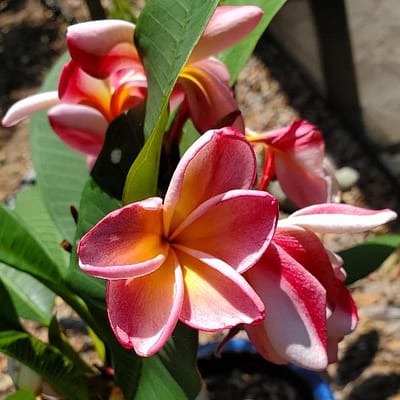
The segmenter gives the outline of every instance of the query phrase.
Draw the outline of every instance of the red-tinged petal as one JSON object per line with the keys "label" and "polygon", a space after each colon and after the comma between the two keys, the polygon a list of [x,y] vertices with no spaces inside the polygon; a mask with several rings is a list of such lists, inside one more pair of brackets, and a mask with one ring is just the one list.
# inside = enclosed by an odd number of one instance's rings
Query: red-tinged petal
{"label": "red-tinged petal", "polygon": [[72,60],[64,66],[60,77],[58,89],[60,98],[63,102],[72,103],[81,103],[98,109],[108,121],[112,121],[113,117],[110,112],[111,90],[106,81],[96,79],[86,73],[79,67],[77,63]]}
{"label": "red-tinged petal", "polygon": [[185,152],[178,165],[172,178],[164,200],[164,232],[167,236],[196,208],[204,201],[214,196],[233,189],[250,189],[254,182],[256,169],[254,153],[249,143],[245,140],[244,135],[232,128],[224,128],[207,132],[203,135]]}
{"label": "red-tinged petal", "polygon": [[353,299],[350,293],[343,283],[338,280],[337,283],[337,302],[336,307],[333,313],[327,321],[328,333],[329,336],[342,337],[350,333],[354,330],[356,326],[358,321],[358,317],[357,308]]}
{"label": "red-tinged petal", "polygon": [[112,95],[110,107],[112,115],[117,116],[123,112],[135,107],[145,99],[147,91],[147,89],[142,87],[138,87],[134,81],[130,81],[123,84],[118,87]]}
{"label": "red-tinged petal", "polygon": [[235,100],[231,89],[228,85],[210,72],[200,68],[195,64],[189,67],[185,67],[181,73],[178,82],[184,89],[189,111],[189,115],[198,131],[202,133],[207,130],[217,128],[224,126],[233,126],[240,131],[244,131],[244,123],[238,105]]}
{"label": "red-tinged petal", "polygon": [[263,13],[262,9],[255,6],[221,6],[216,8],[215,12],[211,18],[201,38],[190,56],[189,63],[192,63],[218,53],[230,47],[248,35],[257,25],[261,19]]}
{"label": "red-tinged petal", "polygon": [[182,271],[172,250],[168,257],[159,269],[148,275],[142,277],[108,282],[107,293],[107,307],[109,319],[113,330],[120,343],[125,347],[134,349],[139,356],[151,356],[162,348],[172,334],[178,320],[182,305],[184,293]]}
{"label": "red-tinged petal", "polygon": [[261,320],[264,316],[264,306],[253,290],[243,277],[229,266],[223,263],[212,267],[182,251],[177,251],[179,262],[183,269],[185,295],[180,318],[182,322],[194,328],[207,331],[212,331],[230,328],[242,323],[250,324]]}
{"label": "red-tinged petal", "polygon": [[224,63],[217,59],[213,57],[208,58],[204,59],[192,64],[190,67],[199,68],[207,73],[212,75],[224,83],[229,86],[230,74],[228,69]]}
{"label": "red-tinged petal", "polygon": [[8,127],[12,126],[16,124],[33,113],[44,110],[60,102],[57,91],[52,91],[50,92],[46,92],[30,96],[20,100],[11,106],[3,118],[1,122],[3,126]]}
{"label": "red-tinged petal", "polygon": [[[261,260],[245,273],[245,277],[261,298],[265,306],[267,315],[261,327],[255,326],[249,329],[250,335],[252,330],[261,329],[267,334],[268,339],[278,355],[289,362],[311,369],[324,369],[327,365],[326,306],[326,293],[323,287],[315,277],[280,247],[272,242]],[[262,338],[260,332],[255,343],[256,347]]]}
{"label": "red-tinged petal", "polygon": [[280,228],[279,223],[273,239],[275,245],[281,246],[289,256],[295,260],[315,277],[316,277],[325,289],[327,299],[330,309],[334,309],[337,301],[337,282],[329,256],[319,238],[312,232],[304,228],[296,226],[284,228]]}
{"label": "red-tinged petal", "polygon": [[393,211],[389,209],[373,210],[353,206],[345,204],[329,203],[310,206],[297,211],[280,223],[282,224],[300,225],[308,228],[316,232],[323,233],[347,233],[345,232],[355,233],[369,230],[378,226],[389,222],[397,218],[397,214]]}
{"label": "red-tinged petal", "polygon": [[50,123],[53,129],[61,139],[65,143],[72,148],[84,154],[97,157],[103,145],[108,123],[102,114],[94,108],[82,105],[68,104],[58,104],[49,110],[48,115]]}
{"label": "red-tinged petal", "polygon": [[241,273],[251,267],[263,254],[273,236],[278,216],[278,203],[276,199],[266,192],[251,190],[233,190],[224,194],[218,195],[201,204],[197,209],[190,214],[169,238],[173,242],[185,247],[222,260]]}
{"label": "red-tinged petal", "polygon": [[91,21],[70,26],[67,31],[67,43],[72,58],[89,74],[99,79],[104,79],[108,77],[112,71],[137,64],[140,64],[139,56],[133,42],[135,28],[135,24],[120,20],[103,20],[99,21]]}
{"label": "red-tinged petal", "polygon": [[131,277],[136,277],[148,274],[158,268],[164,261],[168,253],[168,245],[162,240],[162,200],[158,198],[149,198],[142,201],[130,204],[112,212],[106,216],[98,223],[80,240],[78,248],[79,264],[82,270],[90,275],[106,279],[127,279]]}

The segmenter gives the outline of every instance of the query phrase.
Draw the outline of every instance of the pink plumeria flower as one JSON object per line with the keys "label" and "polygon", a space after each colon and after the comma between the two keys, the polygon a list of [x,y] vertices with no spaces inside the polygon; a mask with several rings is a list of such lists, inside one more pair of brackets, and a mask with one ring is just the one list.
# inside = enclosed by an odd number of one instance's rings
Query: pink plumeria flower
{"label": "pink plumeria flower", "polygon": [[263,191],[251,190],[255,177],[255,155],[242,134],[231,127],[207,132],[189,148],[180,161],[172,178],[164,200],[154,197],[130,204],[107,215],[81,239],[78,247],[79,265],[87,274],[108,280],[106,297],[109,320],[116,336],[123,346],[134,349],[139,355],[148,356],[158,351],[170,337],[178,321],[200,330],[213,331],[235,326],[240,323],[251,324],[264,318],[264,305],[241,274],[257,262],[269,244],[275,228],[278,210],[276,198]]}
{"label": "pink plumeria flower", "polygon": [[[249,34],[259,22],[263,13],[260,8],[253,6],[222,6],[217,8],[203,34],[182,71],[172,95],[171,104],[174,107],[183,101],[194,124],[200,132],[216,127],[227,117],[239,113],[237,104],[233,98],[232,91],[229,85],[229,73],[225,65],[212,56],[231,46]],[[133,42],[135,26],[122,21],[113,21],[112,26],[109,21],[96,21],[75,25],[69,28],[67,36],[69,49],[73,59],[77,60],[84,71],[99,79],[105,79],[114,71],[124,68],[132,68],[132,63],[137,57],[137,50]],[[243,131],[243,122],[241,117],[236,119],[235,127]]]}
{"label": "pink plumeria flower", "polygon": [[261,355],[275,363],[281,364],[290,362],[314,370],[322,370],[330,363],[336,361],[338,342],[355,328],[358,319],[356,307],[350,294],[344,285],[344,277],[341,260],[334,254],[325,249],[316,233],[337,233],[366,231],[396,218],[396,213],[387,209],[375,211],[342,204],[331,203],[311,206],[300,210],[285,219],[279,221],[273,240],[262,258],[250,269],[244,275],[266,305],[266,317],[261,325],[246,326],[247,333]]}
{"label": "pink plumeria flower", "polygon": [[265,153],[263,172],[258,187],[260,189],[265,189],[272,179],[277,178],[285,194],[299,207],[303,207],[314,204],[332,201],[336,193],[334,177],[328,173],[324,165],[325,149],[324,142],[320,131],[313,125],[306,121],[294,121],[291,125],[281,128],[257,134],[249,131],[246,137],[254,146],[262,146]]}

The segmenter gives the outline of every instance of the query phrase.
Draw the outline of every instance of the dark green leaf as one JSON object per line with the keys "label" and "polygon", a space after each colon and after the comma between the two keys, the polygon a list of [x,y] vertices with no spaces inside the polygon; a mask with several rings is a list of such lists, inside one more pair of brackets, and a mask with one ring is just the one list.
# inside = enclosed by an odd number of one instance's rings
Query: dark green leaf
{"label": "dark green leaf", "polygon": [[91,172],[91,176],[104,191],[116,198],[121,199],[126,177],[131,166],[144,144],[143,121],[144,123],[144,105],[143,103],[112,121],[108,128],[104,145]]}
{"label": "dark green leaf", "polygon": [[22,330],[22,328],[19,321],[19,317],[17,309],[15,302],[9,290],[2,280],[0,280],[0,300],[1,304],[0,311],[0,331],[2,330],[13,329]]}
{"label": "dark green leaf", "polygon": [[94,373],[91,369],[82,359],[79,355],[72,347],[69,343],[67,337],[63,333],[60,328],[56,317],[54,316],[51,320],[48,333],[49,343],[53,346],[57,348],[74,363],[75,368],[83,374]]}
{"label": "dark green leaf", "polygon": [[6,290],[14,308],[18,316],[27,319],[36,321],[44,325],[49,325],[54,304],[55,294],[45,286],[28,274],[17,270],[0,262],[0,297],[2,306],[0,312],[0,316],[4,317],[3,313],[9,313],[9,309],[10,305],[6,305],[7,301],[3,298],[4,294],[2,292]]}
{"label": "dark green leaf", "polygon": [[251,55],[258,41],[274,16],[284,4],[287,0],[253,0],[250,2],[247,0],[222,0],[220,4],[227,5],[249,5],[249,4],[257,6],[264,10],[264,14],[261,21],[253,31],[245,38],[237,44],[223,52],[219,57],[227,66],[230,71],[232,84],[236,81],[237,77]]}
{"label": "dark green leaf", "polygon": [[368,240],[361,244],[340,252],[338,253],[343,259],[344,263],[344,267],[347,273],[346,284],[350,284],[366,276],[381,266],[388,256],[395,250],[400,247],[400,235],[384,235]]}
{"label": "dark green leaf", "polygon": [[[74,238],[75,224],[70,214],[70,206],[78,206],[82,190],[88,176],[85,157],[67,147],[53,131],[49,124],[46,111],[32,115],[30,125],[30,139],[32,159],[37,176],[39,186],[46,207],[52,219],[64,238],[71,242]],[[62,66],[70,59],[66,53],[52,68],[40,91],[56,90]]]}
{"label": "dark green leaf", "polygon": [[73,362],[53,346],[42,342],[25,332],[9,331],[2,331],[0,334],[0,351],[17,360],[29,367],[40,375],[52,386],[58,390],[68,398],[76,400],[88,400],[89,396],[87,382],[85,378],[75,366]]}

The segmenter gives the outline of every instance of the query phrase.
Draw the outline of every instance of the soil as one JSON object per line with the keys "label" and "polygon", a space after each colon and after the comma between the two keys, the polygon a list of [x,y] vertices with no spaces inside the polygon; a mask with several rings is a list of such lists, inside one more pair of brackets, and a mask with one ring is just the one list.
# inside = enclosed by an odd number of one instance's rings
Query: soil
{"label": "soil", "polygon": [[[263,39],[239,79],[236,92],[248,125],[251,129],[260,131],[288,124],[294,117],[302,117],[314,123],[324,132],[328,154],[331,161],[337,168],[350,167],[359,172],[359,180],[342,194],[342,201],[372,208],[391,208],[400,212],[398,188],[393,181],[361,146],[351,132],[326,103],[301,69],[268,34]],[[327,369],[325,376],[333,387],[336,400],[381,400],[385,399],[400,400],[400,254],[396,253],[377,271],[353,285],[351,289],[359,308],[360,320],[358,328],[341,343],[339,361]],[[4,115],[9,106],[18,99],[37,92],[46,72],[53,62],[65,49],[65,29],[72,20],[85,21],[88,17],[88,12],[79,0],[0,0],[0,116]],[[24,121],[12,129],[0,128],[0,201],[5,202],[14,195],[23,181],[29,177],[32,169],[29,153],[28,121]],[[59,310],[66,323],[66,331],[73,345],[85,357],[93,362],[90,342],[75,317],[64,305],[60,303]],[[326,236],[327,245],[335,251],[363,240],[367,235]],[[0,399],[13,390],[11,379],[7,374],[6,359],[0,354]],[[400,231],[398,222],[377,230],[374,234],[391,230]]]}

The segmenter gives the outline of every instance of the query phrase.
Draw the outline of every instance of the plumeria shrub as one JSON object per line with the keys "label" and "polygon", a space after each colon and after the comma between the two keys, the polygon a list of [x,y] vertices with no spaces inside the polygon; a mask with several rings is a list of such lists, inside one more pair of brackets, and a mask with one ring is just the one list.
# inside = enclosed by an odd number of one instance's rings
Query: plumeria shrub
{"label": "plumeria shrub", "polygon": [[[398,244],[398,237],[387,236],[337,255],[326,248],[319,234],[366,231],[397,218],[393,210],[370,210],[339,203],[334,176],[326,167],[323,134],[308,121],[295,121],[289,126],[266,132],[250,132],[235,100],[233,84],[265,28],[285,0],[258,1],[258,5],[240,1],[191,0],[152,2],[146,4],[136,23],[114,19],[85,22],[71,26],[66,33],[68,51],[52,69],[41,93],[19,101],[3,116],[2,125],[11,126],[32,114],[30,128],[32,156],[38,184],[17,196],[15,209],[0,207],[0,295],[3,302],[0,323],[0,350],[39,374],[39,392],[43,381],[58,396],[79,400],[118,397],[113,390],[119,386],[125,399],[195,399],[202,384],[195,364],[199,331],[224,332],[228,341],[238,330],[244,330],[260,354],[269,361],[280,364],[292,363],[314,370],[323,370],[336,359],[338,342],[357,325],[357,310],[346,284],[369,273],[383,261]],[[55,296],[61,297],[84,320],[103,365],[87,365],[71,347],[52,312]],[[281,219],[277,199],[267,191],[271,181],[275,179],[299,210]],[[49,329],[47,343],[26,332],[20,318],[36,321]],[[362,255],[372,246],[376,251],[365,260]],[[35,396],[22,390],[21,396]]]}

